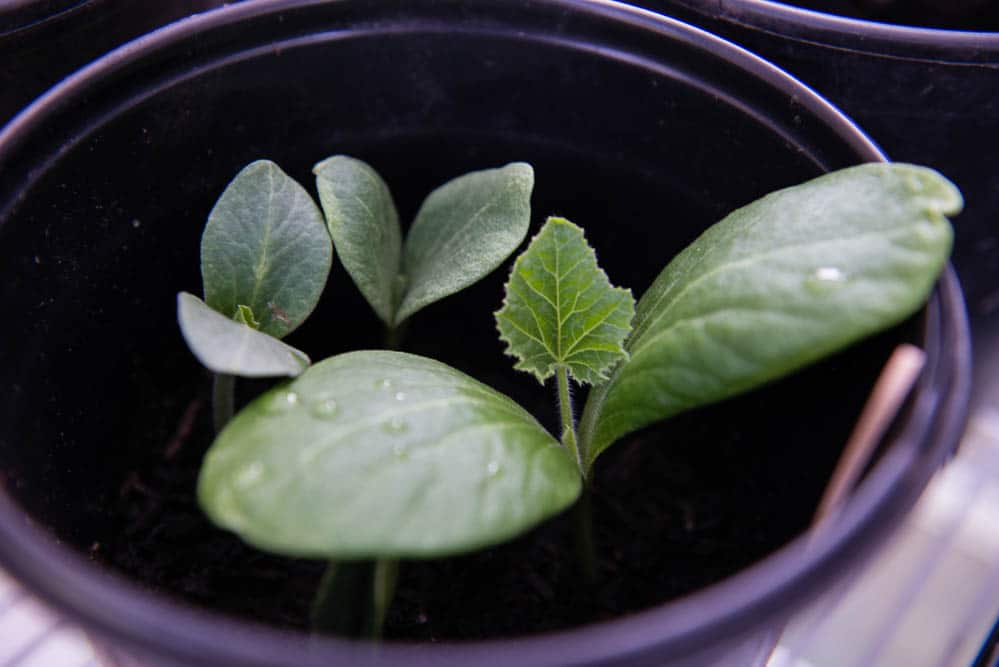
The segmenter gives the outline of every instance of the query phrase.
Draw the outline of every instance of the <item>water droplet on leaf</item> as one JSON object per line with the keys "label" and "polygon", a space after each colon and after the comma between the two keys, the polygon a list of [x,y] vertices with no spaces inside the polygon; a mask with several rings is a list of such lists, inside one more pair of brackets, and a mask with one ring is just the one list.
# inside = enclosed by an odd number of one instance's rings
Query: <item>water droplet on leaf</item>
{"label": "water droplet on leaf", "polygon": [[377,379],[375,383],[376,388],[384,390],[388,390],[392,388],[392,381],[387,378]]}
{"label": "water droplet on leaf", "polygon": [[384,429],[391,433],[402,433],[408,430],[408,425],[402,418],[393,418],[384,424]]}
{"label": "water droplet on leaf", "polygon": [[489,477],[494,477],[499,474],[501,468],[499,463],[495,461],[490,461],[487,466],[487,473]]}
{"label": "water droplet on leaf", "polygon": [[295,407],[299,404],[299,395],[293,391],[277,392],[268,402],[266,407],[268,412],[277,413],[284,413]]}
{"label": "water droplet on leaf", "polygon": [[339,406],[336,400],[330,397],[321,397],[312,404],[311,412],[316,417],[324,419],[329,419],[335,417],[339,411]]}
{"label": "water droplet on leaf", "polygon": [[395,394],[395,400],[399,401],[403,401],[407,398],[405,393],[400,391]]}
{"label": "water droplet on leaf", "polygon": [[264,475],[265,469],[262,463],[258,462],[252,462],[244,467],[237,475],[236,480],[236,485],[241,488],[247,488],[259,482]]}
{"label": "water droplet on leaf", "polygon": [[836,267],[821,267],[817,269],[807,278],[805,283],[807,288],[814,293],[818,293],[827,291],[842,284],[846,281],[846,274],[840,269]]}

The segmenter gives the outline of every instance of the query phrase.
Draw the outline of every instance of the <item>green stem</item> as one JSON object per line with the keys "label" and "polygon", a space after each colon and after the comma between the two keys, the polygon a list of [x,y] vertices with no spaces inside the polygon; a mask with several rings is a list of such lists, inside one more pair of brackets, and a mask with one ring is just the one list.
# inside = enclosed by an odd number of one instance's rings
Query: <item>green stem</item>
{"label": "green stem", "polygon": [[577,556],[585,578],[588,583],[595,583],[597,575],[597,568],[596,549],[593,526],[592,497],[592,491],[590,485],[584,482],[580,497],[573,509],[574,533]]}
{"label": "green stem", "polygon": [[213,408],[213,423],[216,434],[220,433],[227,423],[232,419],[234,412],[234,398],[235,376],[224,374],[215,374],[213,380],[212,402]]}
{"label": "green stem", "polygon": [[399,350],[407,328],[408,320],[404,321],[394,326],[386,326],[384,341],[385,348],[389,350]]}
{"label": "green stem", "polygon": [[398,572],[398,561],[393,559],[380,559],[375,562],[372,585],[372,609],[370,629],[370,638],[375,639],[381,639],[386,616],[394,596]]}
{"label": "green stem", "polygon": [[568,369],[564,367],[557,368],[558,396],[562,426],[561,442],[570,451],[577,463],[581,477],[585,478],[585,470],[581,453],[578,447],[572,407],[568,376]]}
{"label": "green stem", "polygon": [[385,619],[394,595],[398,569],[398,561],[390,559],[371,561],[331,561],[318,586],[313,600],[310,617],[313,631],[318,633],[352,638],[367,637],[374,640],[381,639]]}

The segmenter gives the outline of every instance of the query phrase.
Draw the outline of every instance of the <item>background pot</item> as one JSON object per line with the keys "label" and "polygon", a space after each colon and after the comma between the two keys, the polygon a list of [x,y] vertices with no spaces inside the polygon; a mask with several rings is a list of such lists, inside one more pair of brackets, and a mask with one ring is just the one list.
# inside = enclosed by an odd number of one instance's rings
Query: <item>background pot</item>
{"label": "background pot", "polygon": [[[311,641],[178,605],[86,562],[89,547],[102,544],[116,527],[109,511],[129,469],[152,448],[162,448],[204,379],[177,334],[173,304],[178,289],[198,290],[197,246],[203,222],[215,198],[238,168],[254,158],[271,157],[305,184],[314,161],[337,151],[372,161],[392,185],[405,220],[432,186],[462,171],[518,159],[536,167],[535,219],[554,211],[582,223],[614,281],[642,289],[673,254],[724,213],[777,187],[881,155],[853,125],[815,95],[767,64],[724,42],[682,24],[606,3],[427,0],[319,3],[274,0],[231,7],[184,22],[128,45],[66,81],[12,122],[0,135],[0,300],[9,321],[0,336],[0,379],[10,392],[0,411],[0,465],[5,481],[0,503],[0,561],[25,584],[123,653],[156,665],[502,664],[701,664],[712,659],[747,665],[798,605],[847,575],[889,534],[961,434],[967,393],[967,339],[959,287],[947,272],[926,310],[913,321],[792,382],[755,395],[742,414],[784,412],[742,438],[774,462],[776,483],[792,487],[809,478],[808,492],[816,497],[885,353],[900,339],[917,340],[932,361],[880,461],[836,525],[806,549],[797,541],[735,577],[674,603],[588,628],[517,641],[371,648],[334,640]],[[490,315],[504,277],[498,274],[414,324],[414,352],[432,352],[548,414],[551,400],[530,378],[517,378],[503,358]],[[291,340],[317,358],[377,341],[378,326],[340,270],[315,317]],[[797,406],[825,415],[830,431],[819,430]],[[470,320],[466,301],[478,302],[484,317]],[[812,508],[804,502],[793,510],[806,520]],[[341,312],[357,313],[346,327]]]}
{"label": "background pot", "polygon": [[[999,81],[999,32],[970,32],[894,25],[816,12],[769,0],[647,0],[634,3],[690,22],[728,38],[774,62],[821,93],[859,123],[893,160],[927,164],[940,170],[959,185],[966,199],[966,209],[957,221],[953,261],[964,286],[976,349],[976,400],[985,400],[999,389],[999,255],[999,236],[995,222],[999,214]],[[984,26],[995,28],[995,7],[991,7]],[[956,8],[959,3],[934,3],[940,8]],[[849,3],[826,2],[829,7]]]}
{"label": "background pot", "polygon": [[4,123],[41,93],[75,70],[124,42],[169,22],[222,4],[223,0],[159,0],[155,2],[140,2],[133,0],[8,0],[0,4],[0,61],[8,65],[0,69],[0,123]]}

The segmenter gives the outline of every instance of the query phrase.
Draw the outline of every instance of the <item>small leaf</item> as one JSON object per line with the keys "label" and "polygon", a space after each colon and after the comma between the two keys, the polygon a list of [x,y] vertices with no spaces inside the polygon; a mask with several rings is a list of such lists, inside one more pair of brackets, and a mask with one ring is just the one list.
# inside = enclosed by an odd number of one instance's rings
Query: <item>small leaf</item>
{"label": "small leaf", "polygon": [[373,168],[361,161],[347,156],[338,155],[318,163],[313,170],[316,175],[320,202],[340,261],[378,316],[388,325],[393,325],[397,302],[397,282],[401,264],[401,233],[397,212],[387,185]]}
{"label": "small leaf", "polygon": [[516,369],[531,372],[542,382],[555,373],[557,367],[566,367],[577,381],[596,384],[606,380],[609,370],[628,355],[621,345],[630,330],[635,307],[630,290],[612,287],[606,275],[598,266],[594,252],[587,243],[581,228],[564,219],[551,217],[516,261],[506,288],[504,307],[495,314],[501,338],[507,344],[507,354],[518,358]]}
{"label": "small leaf", "polygon": [[259,330],[260,324],[256,319],[251,308],[245,305],[241,304],[237,307],[237,311],[233,319],[235,321],[248,326],[256,330]]}
{"label": "small leaf", "polygon": [[273,337],[255,330],[243,323],[228,318],[212,309],[197,297],[182,291],[178,296],[178,318],[183,336],[189,347],[201,363],[214,373],[247,377],[296,376],[309,367],[309,359],[305,354]]}
{"label": "small leaf", "polygon": [[405,241],[403,266],[406,288],[394,320],[397,325],[425,306],[468,287],[493,271],[518,247],[525,237],[530,223],[530,200],[534,179],[532,166],[524,163],[513,163],[501,168],[473,172],[452,180],[433,191],[423,203]]}
{"label": "small leaf", "polygon": [[505,396],[439,362],[405,353],[365,351],[340,355],[317,364],[296,379],[259,397],[231,421],[207,453],[199,482],[200,503],[212,519],[258,547],[293,556],[342,559],[382,557],[436,557],[468,551],[499,542],[520,533],[571,504],[580,493],[580,477],[570,456],[525,410]]}
{"label": "small leaf", "polygon": [[256,161],[244,168],[227,187],[211,212],[202,237],[201,266],[207,305],[220,313],[233,315],[241,304],[249,307],[260,320],[260,331],[281,338],[299,326],[315,307],[327,281],[332,259],[332,246],[322,215],[306,191],[271,161]]}
{"label": "small leaf", "polygon": [[953,232],[945,216],[958,213],[963,205],[959,191],[933,170],[909,165],[866,164],[822,176],[806,183],[778,191],[736,211],[704,233],[668,265],[639,302],[634,330],[626,345],[632,359],[616,369],[608,383],[591,393],[579,428],[588,465],[617,438],[633,430],[691,408],[725,399],[787,374],[875,332],[904,320],[924,303],[950,252]]}

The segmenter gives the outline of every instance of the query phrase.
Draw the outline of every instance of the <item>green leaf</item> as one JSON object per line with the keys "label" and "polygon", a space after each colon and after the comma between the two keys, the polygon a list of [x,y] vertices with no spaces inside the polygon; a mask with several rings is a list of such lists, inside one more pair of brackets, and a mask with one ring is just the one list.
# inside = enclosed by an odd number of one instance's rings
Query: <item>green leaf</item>
{"label": "green leaf", "polygon": [[228,318],[212,309],[199,298],[182,291],[178,296],[178,318],[183,336],[191,350],[203,365],[214,373],[247,377],[296,376],[309,366],[309,358],[302,352],[269,335],[255,330],[246,324]]}
{"label": "green leaf", "polygon": [[213,520],[260,548],[294,556],[342,559],[385,557],[436,557],[468,551],[510,538],[570,505],[580,493],[580,477],[570,456],[528,413],[504,395],[439,362],[399,352],[365,351],[340,355],[317,364],[290,383],[268,392],[240,412],[220,435],[206,456],[199,482],[200,503]]}
{"label": "green leaf", "polygon": [[423,203],[405,241],[403,267],[405,290],[394,321],[397,325],[425,306],[468,287],[493,271],[518,247],[525,237],[530,223],[530,200],[534,179],[532,166],[524,163],[513,163],[504,167],[470,173],[452,180],[433,191]]}
{"label": "green leaf", "polygon": [[630,290],[612,287],[606,275],[598,266],[594,252],[586,242],[582,229],[565,219],[552,217],[515,262],[505,293],[504,306],[495,314],[501,338],[507,345],[507,354],[518,358],[515,368],[533,373],[542,383],[560,367],[566,367],[577,381],[598,384],[606,379],[611,368],[628,356],[621,344],[630,330],[635,306]]}
{"label": "green leaf", "polygon": [[691,408],[725,399],[787,374],[875,332],[902,321],[922,305],[949,256],[953,230],[944,216],[959,213],[963,203],[956,187],[932,170],[903,164],[866,164],[822,176],[801,185],[778,191],[736,211],[704,233],[668,265],[639,302],[634,330],[626,345],[632,358],[617,368],[609,382],[590,395],[579,429],[588,465],[617,438],[633,430]]}
{"label": "green leaf", "polygon": [[237,307],[237,311],[233,318],[237,322],[248,326],[256,330],[259,330],[261,324],[256,319],[251,308],[245,305],[241,304]]}
{"label": "green leaf", "polygon": [[215,310],[232,317],[240,305],[248,306],[260,321],[260,331],[281,338],[299,326],[315,307],[327,280],[332,260],[332,246],[322,215],[306,191],[271,161],[256,161],[244,168],[227,187],[211,212],[202,237],[201,264],[206,303]]}
{"label": "green leaf", "polygon": [[398,297],[398,280],[401,264],[401,233],[397,212],[387,185],[373,168],[361,161],[347,156],[337,155],[318,163],[313,170],[316,175],[320,202],[340,261],[378,316],[388,325],[393,325]]}

